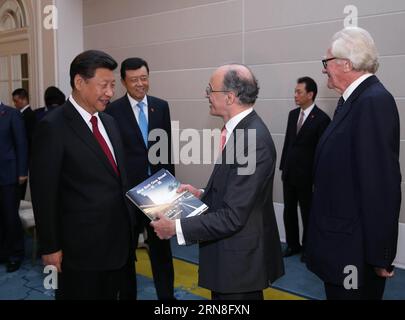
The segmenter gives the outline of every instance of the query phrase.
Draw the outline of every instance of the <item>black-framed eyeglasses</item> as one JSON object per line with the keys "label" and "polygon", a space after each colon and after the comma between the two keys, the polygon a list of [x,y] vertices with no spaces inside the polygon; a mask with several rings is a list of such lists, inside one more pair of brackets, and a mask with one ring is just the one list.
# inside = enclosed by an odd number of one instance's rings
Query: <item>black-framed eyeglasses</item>
{"label": "black-framed eyeglasses", "polygon": [[332,58],[323,59],[322,62],[324,68],[326,69],[328,64],[328,62],[339,58],[335,57],[330,57]]}
{"label": "black-framed eyeglasses", "polygon": [[209,84],[206,89],[206,96],[210,96],[211,93],[220,92],[226,93],[231,91],[227,90],[229,91],[225,90],[213,90],[210,84]]}

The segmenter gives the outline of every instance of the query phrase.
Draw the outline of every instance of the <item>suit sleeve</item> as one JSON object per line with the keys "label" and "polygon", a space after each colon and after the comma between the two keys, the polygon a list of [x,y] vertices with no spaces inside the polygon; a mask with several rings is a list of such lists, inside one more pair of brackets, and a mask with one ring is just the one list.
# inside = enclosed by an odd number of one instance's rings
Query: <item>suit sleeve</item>
{"label": "suit sleeve", "polygon": [[325,116],[321,124],[319,125],[317,135],[318,141],[319,141],[324,132],[329,125],[331,121],[328,115],[325,115]]}
{"label": "suit sleeve", "polygon": [[292,112],[290,112],[288,118],[286,133],[283,146],[282,153],[280,161],[280,165],[279,169],[281,170],[284,170],[284,165],[287,151],[289,143],[290,135],[290,123],[292,120]]}
{"label": "suit sleeve", "polygon": [[387,267],[391,265],[396,255],[399,216],[401,200],[401,177],[399,163],[399,117],[395,102],[392,96],[386,94],[367,99],[361,106],[363,111],[356,120],[357,125],[354,138],[353,150],[355,167],[353,181],[358,184],[355,186],[359,193],[360,217],[363,226],[366,261],[370,265],[378,267]]}
{"label": "suit sleeve", "polygon": [[36,129],[33,141],[32,163],[31,170],[31,190],[34,213],[42,254],[50,254],[61,250],[59,227],[59,214],[60,207],[58,204],[59,186],[63,157],[63,145],[59,134],[56,127],[44,119],[38,125]]}
{"label": "suit sleeve", "polygon": [[170,171],[175,177],[175,167],[172,161],[172,133],[171,124],[170,111],[169,106],[167,102],[165,102],[164,125],[164,129],[168,136],[168,163],[166,167],[166,169]]}
{"label": "suit sleeve", "polygon": [[256,153],[256,169],[252,175],[242,175],[238,174],[239,165],[232,165],[228,176],[226,189],[217,191],[223,194],[223,205],[221,209],[209,212],[207,214],[180,220],[184,237],[187,243],[199,241],[208,241],[222,239],[230,236],[241,230],[245,225],[259,196],[264,188],[268,183],[274,173],[276,156],[269,146],[258,142],[257,148],[248,147],[249,156],[255,156],[252,154]]}
{"label": "suit sleeve", "polygon": [[12,119],[12,127],[14,140],[15,144],[17,159],[17,164],[18,176],[23,177],[28,175],[28,146],[27,142],[26,131],[23,119],[20,113],[16,111],[17,112],[13,112]]}

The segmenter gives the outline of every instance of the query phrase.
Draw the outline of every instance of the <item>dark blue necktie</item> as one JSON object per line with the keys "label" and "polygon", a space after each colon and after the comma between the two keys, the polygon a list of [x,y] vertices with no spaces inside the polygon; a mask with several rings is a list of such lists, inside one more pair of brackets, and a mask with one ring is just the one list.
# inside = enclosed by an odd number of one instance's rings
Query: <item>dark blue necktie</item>
{"label": "dark blue necktie", "polygon": [[339,99],[337,106],[334,113],[334,119],[339,112],[340,112],[345,101],[342,95]]}

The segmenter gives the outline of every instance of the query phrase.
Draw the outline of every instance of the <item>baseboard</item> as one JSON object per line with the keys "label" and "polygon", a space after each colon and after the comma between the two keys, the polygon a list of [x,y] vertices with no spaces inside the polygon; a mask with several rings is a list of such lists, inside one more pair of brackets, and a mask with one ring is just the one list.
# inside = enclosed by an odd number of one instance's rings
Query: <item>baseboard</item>
{"label": "baseboard", "polygon": [[[394,264],[397,268],[405,269],[405,223],[399,223],[399,233],[398,242],[397,255]],[[285,232],[283,220],[283,213],[284,205],[280,203],[274,203],[275,212],[278,226],[280,235],[280,240],[285,243]],[[300,233],[302,229],[301,222],[300,223]]]}

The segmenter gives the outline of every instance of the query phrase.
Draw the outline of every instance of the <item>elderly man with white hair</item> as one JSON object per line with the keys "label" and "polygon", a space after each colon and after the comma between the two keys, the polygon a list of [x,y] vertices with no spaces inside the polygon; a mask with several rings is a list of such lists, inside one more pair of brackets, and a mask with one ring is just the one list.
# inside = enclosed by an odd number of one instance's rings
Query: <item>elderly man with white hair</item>
{"label": "elderly man with white hair", "polygon": [[314,169],[313,203],[310,215],[307,234],[307,267],[324,281],[327,299],[382,299],[386,280],[394,275],[392,264],[396,256],[398,233],[398,223],[401,200],[401,176],[399,162],[399,146],[400,138],[398,110],[394,99],[375,75],[379,65],[377,51],[373,39],[366,30],[356,27],[349,27],[336,33],[323,61],[323,73],[328,76],[328,88],[334,89],[342,95],[337,106],[333,120],[322,136],[317,147]]}

